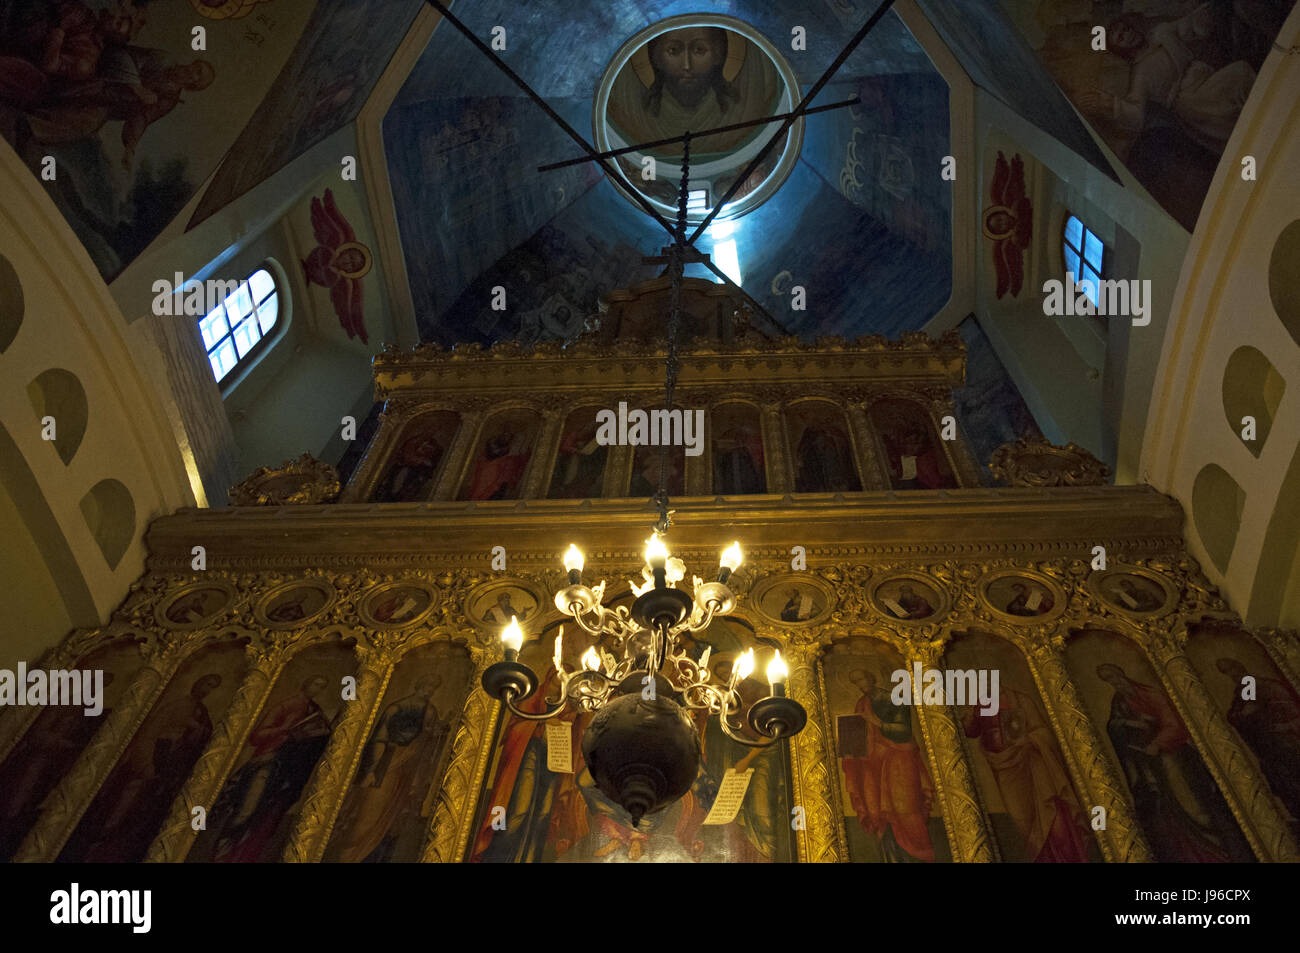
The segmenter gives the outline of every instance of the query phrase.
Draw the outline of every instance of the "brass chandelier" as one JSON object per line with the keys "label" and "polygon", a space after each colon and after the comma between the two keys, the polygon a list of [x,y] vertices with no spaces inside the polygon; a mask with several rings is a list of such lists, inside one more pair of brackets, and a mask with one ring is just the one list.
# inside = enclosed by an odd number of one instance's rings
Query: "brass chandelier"
{"label": "brass chandelier", "polygon": [[570,584],[556,594],[554,604],[597,642],[582,655],[580,669],[570,670],[563,662],[563,626],[555,638],[553,663],[559,680],[558,696],[546,699],[542,712],[529,712],[517,705],[537,692],[539,676],[518,660],[525,634],[514,617],[501,634],[506,659],[489,667],[482,676],[482,687],[518,718],[536,721],[552,719],[567,708],[596,713],[582,739],[582,753],[597,788],[627,811],[634,823],[684,796],[697,778],[701,753],[699,733],[685,709],[703,710],[718,717],[724,735],[747,747],[768,747],[795,735],[806,725],[806,711],[786,694],[787,666],[776,650],[765,669],[771,692],[750,707],[743,720],[762,740],[742,735],[743,723],[732,721],[743,706],[738,687],[755,669],[753,648],[736,658],[727,683],[716,682],[708,666],[710,646],[697,659],[690,656],[680,636],[705,630],[715,618],[732,612],[737,600],[726,582],[743,561],[738,542],[723,552],[716,580],[708,583],[694,576],[691,594],[676,585],[686,577],[683,560],[670,557],[662,536],[657,530],[646,543],[643,585],[633,584],[633,606],[604,607],[605,582],[591,588],[582,583],[583,554],[572,544],[563,560]]}

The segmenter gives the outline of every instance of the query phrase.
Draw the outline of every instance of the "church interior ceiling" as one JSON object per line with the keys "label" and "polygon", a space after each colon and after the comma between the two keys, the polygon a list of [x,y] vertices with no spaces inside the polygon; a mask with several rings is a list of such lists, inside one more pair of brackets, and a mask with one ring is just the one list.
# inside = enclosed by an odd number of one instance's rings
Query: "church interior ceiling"
{"label": "church interior ceiling", "polygon": [[[322,186],[293,205],[306,282],[333,289],[330,333],[372,345],[373,408],[343,468],[304,455],[233,486],[229,506],[181,507],[148,522],[141,572],[103,624],[75,628],[42,662],[101,674],[102,720],[36,703],[0,716],[0,862],[1124,862],[1243,863],[1300,860],[1300,640],[1295,632],[1248,625],[1188,552],[1183,504],[1150,485],[1115,485],[1112,469],[1081,446],[1049,444],[976,318],[926,334],[958,284],[953,191],[932,165],[955,148],[951,88],[901,17],[891,11],[837,73],[821,101],[857,97],[857,105],[806,118],[773,193],[742,218],[716,222],[701,249],[735,262],[739,292],[697,267],[666,277],[665,233],[590,162],[539,172],[577,150],[557,125],[451,28],[437,28],[382,120],[382,145],[421,343],[399,348],[366,323],[360,289],[385,239],[363,230],[360,199]],[[0,130],[30,166],[52,149],[69,172],[48,191],[108,281],[169,228],[195,229],[358,115],[421,5],[411,0],[237,6],[246,29],[236,50],[186,58],[161,3],[114,34],[115,67],[150,77],[135,102],[69,83],[56,56],[34,66],[33,52],[72,6],[0,0]],[[601,792],[579,750],[591,711],[543,727],[481,690],[489,665],[525,661],[548,690],[604,643],[593,628],[559,636],[581,568],[560,570],[554,549],[573,537],[609,577],[609,605],[630,605],[653,503],[679,554],[702,567],[720,531],[745,543],[731,604],[690,635],[692,657],[746,701],[766,696],[763,678],[736,674],[742,652],[787,653],[790,695],[809,717],[787,745],[749,748],[704,717],[691,722],[703,747],[690,792],[644,825]],[[1122,162],[1178,222],[1195,221],[1234,101],[1248,93],[1277,4],[1189,5],[1178,0],[1095,4],[1133,44],[1199,36],[1212,89],[1100,130],[1103,150],[1076,113],[1122,98],[1125,80],[1090,74],[1059,51],[1083,20],[1044,17],[1043,3],[915,1],[971,80],[1109,179]],[[671,83],[649,59],[611,66],[648,24],[698,11],[691,0],[608,0],[575,15],[573,0],[484,0],[454,10],[481,37],[509,22],[504,60],[583,136],[632,101],[658,116]],[[732,38],[713,46],[717,102],[765,112],[784,94],[802,96],[861,24],[871,0],[795,4],[726,0],[715,11],[783,41],[796,5],[809,43],[779,61]],[[988,696],[930,699],[931,674],[995,676]],[[709,819],[726,777],[752,771],[729,818]],[[696,158],[721,169],[754,142],[747,133]],[[215,80],[232,76],[226,124],[214,124]],[[665,366],[671,382],[660,442],[647,411],[664,399]],[[665,335],[669,294],[682,323],[680,339]],[[316,90],[311,97],[264,96],[275,84]],[[507,647],[500,631],[523,623],[522,649]],[[546,691],[516,699],[543,715]],[[201,116],[215,128],[179,145]]]}

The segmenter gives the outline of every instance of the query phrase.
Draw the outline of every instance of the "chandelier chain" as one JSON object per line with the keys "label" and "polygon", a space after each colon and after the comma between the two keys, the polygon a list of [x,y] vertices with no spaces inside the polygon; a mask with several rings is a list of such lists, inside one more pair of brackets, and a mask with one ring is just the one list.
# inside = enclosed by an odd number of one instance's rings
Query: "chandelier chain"
{"label": "chandelier chain", "polygon": [[[672,412],[679,365],[677,347],[681,318],[681,298],[684,270],[689,179],[691,133],[687,132],[684,137],[676,226],[673,243],[669,251],[670,293],[671,310],[668,331],[667,355],[665,365],[665,411]],[[667,480],[668,444],[661,444],[658,487],[654,500],[660,516],[654,527],[658,533],[666,533],[671,524]]]}

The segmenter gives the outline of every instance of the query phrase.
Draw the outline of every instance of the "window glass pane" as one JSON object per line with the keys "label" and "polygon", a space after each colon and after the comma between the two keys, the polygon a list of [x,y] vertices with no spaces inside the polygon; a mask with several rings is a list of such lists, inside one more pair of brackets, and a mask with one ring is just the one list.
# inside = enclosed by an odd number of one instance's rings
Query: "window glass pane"
{"label": "window glass pane", "polygon": [[261,337],[255,317],[250,316],[237,327],[232,335],[240,358],[244,357],[248,353]]}
{"label": "window glass pane", "polygon": [[1066,241],[1076,249],[1082,249],[1083,245],[1083,225],[1077,217],[1070,216],[1067,221],[1065,229],[1065,235]]}
{"label": "window glass pane", "polygon": [[1083,273],[1080,279],[1080,284],[1084,286],[1085,292],[1094,305],[1098,305],[1098,296],[1100,279],[1099,274],[1090,267],[1085,264],[1083,268]]}
{"label": "window glass pane", "polygon": [[1101,271],[1104,246],[1100,239],[1090,230],[1085,230],[1084,259],[1099,272]]}
{"label": "window glass pane", "polygon": [[227,334],[229,330],[225,318],[223,310],[220,306],[211,312],[200,321],[200,328],[203,339],[205,350],[211,350],[219,340]]}
{"label": "window glass pane", "polygon": [[234,345],[228,337],[210,356],[210,360],[216,380],[221,381],[237,363],[237,357]]}
{"label": "window glass pane", "polygon": [[253,303],[247,282],[243,282],[239,287],[237,291],[225,299],[225,306],[232,326],[238,324],[241,319],[252,313],[253,309]]}
{"label": "window glass pane", "polygon": [[1067,272],[1075,276],[1077,281],[1080,273],[1079,268],[1079,256],[1067,246],[1064,252]]}
{"label": "window glass pane", "polygon": [[259,304],[257,308],[257,315],[261,332],[266,335],[275,324],[278,316],[278,296],[273,293],[271,297]]}
{"label": "window glass pane", "polygon": [[250,277],[248,282],[251,287],[253,299],[259,303],[276,290],[273,278],[267,270],[261,268]]}

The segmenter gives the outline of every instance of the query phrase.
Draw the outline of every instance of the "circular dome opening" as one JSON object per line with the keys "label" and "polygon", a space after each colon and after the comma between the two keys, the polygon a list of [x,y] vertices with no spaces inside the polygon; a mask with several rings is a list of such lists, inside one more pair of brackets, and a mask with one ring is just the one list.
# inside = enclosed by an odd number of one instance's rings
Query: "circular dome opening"
{"label": "circular dome opening", "polygon": [[[668,219],[676,218],[682,169],[683,143],[662,141],[793,111],[802,97],[796,74],[773,44],[743,21],[719,15],[693,14],[665,19],[637,33],[617,52],[604,73],[594,102],[593,121],[596,146],[602,152],[644,145],[611,161],[620,173],[613,182],[631,201],[638,192]],[[780,126],[779,122],[722,131],[691,139],[687,220],[698,224],[727,193]],[[716,217],[730,220],[751,211],[776,192],[795,166],[802,145],[805,120],[797,119]]]}

